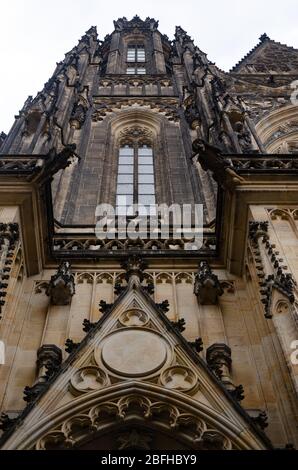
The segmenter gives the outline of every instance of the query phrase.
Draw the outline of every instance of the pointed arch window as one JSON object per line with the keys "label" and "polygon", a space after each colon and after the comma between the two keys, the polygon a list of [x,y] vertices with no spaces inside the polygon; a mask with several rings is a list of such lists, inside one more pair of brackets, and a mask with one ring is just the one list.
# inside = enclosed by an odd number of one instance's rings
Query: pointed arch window
{"label": "pointed arch window", "polygon": [[118,172],[117,179],[116,202],[116,213],[119,215],[134,215],[133,208],[128,208],[133,204],[140,205],[137,209],[140,215],[147,215],[155,213],[155,209],[151,206],[156,204],[155,180],[154,175],[154,162],[152,146],[148,143],[144,144],[137,140],[128,144],[122,144],[119,149]]}

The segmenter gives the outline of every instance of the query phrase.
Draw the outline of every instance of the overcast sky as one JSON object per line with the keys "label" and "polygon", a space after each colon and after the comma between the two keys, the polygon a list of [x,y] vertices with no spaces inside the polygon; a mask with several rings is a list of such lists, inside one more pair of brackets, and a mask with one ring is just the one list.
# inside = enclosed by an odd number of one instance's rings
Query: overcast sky
{"label": "overcast sky", "polygon": [[6,0],[1,2],[0,19],[0,44],[1,62],[0,85],[0,131],[8,132],[14,120],[14,115],[18,113],[28,95],[35,95],[52,74],[56,63],[62,60],[66,52],[76,45],[78,40],[91,25],[97,26],[100,39],[113,30],[113,20],[125,16],[130,20],[136,13],[143,19],[148,16],[159,20],[159,30],[173,39],[176,24],[182,26],[194,39],[196,44],[221,68],[227,71],[247,53],[258,41],[259,36],[265,31],[272,39],[298,48],[298,0],[250,0],[246,2],[239,0],[151,0],[144,2],[137,0]]}

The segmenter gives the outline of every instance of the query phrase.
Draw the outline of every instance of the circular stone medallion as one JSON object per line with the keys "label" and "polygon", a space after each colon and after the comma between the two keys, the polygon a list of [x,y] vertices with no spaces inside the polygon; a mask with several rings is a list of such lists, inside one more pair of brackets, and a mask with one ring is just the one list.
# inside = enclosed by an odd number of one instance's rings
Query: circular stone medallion
{"label": "circular stone medallion", "polygon": [[165,362],[167,357],[166,345],[162,337],[155,333],[147,330],[133,329],[128,329],[117,331],[108,337],[104,342],[102,349],[102,360],[106,367],[117,374],[134,377],[147,375],[152,373],[161,368]]}

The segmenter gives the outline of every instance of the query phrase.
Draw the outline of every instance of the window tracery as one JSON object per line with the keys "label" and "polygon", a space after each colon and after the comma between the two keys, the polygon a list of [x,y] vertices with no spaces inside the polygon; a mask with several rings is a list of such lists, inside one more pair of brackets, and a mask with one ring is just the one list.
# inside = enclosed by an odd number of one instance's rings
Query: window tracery
{"label": "window tracery", "polygon": [[120,133],[120,139],[118,168],[116,198],[116,213],[123,216],[128,215],[134,215],[134,210],[131,206],[135,204],[140,215],[147,215],[155,213],[155,207],[149,207],[156,204],[154,169],[154,158],[152,146],[152,140],[153,136],[151,131],[145,127],[137,126],[124,128]]}

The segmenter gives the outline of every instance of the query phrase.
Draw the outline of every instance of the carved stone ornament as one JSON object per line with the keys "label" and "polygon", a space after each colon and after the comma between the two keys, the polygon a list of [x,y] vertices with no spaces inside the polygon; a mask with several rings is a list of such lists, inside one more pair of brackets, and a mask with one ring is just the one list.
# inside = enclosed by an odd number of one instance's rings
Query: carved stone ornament
{"label": "carved stone ornament", "polygon": [[119,320],[122,325],[128,327],[135,327],[139,326],[140,327],[144,326],[148,323],[149,319],[148,315],[144,312],[141,310],[137,308],[131,308],[123,313],[120,317]]}
{"label": "carved stone ornament", "polygon": [[71,354],[79,347],[80,343],[75,343],[72,339],[68,338],[65,343],[65,351],[70,354]]}
{"label": "carved stone ornament", "polygon": [[31,387],[27,386],[24,389],[24,395],[23,399],[28,403],[34,402],[40,395],[45,389],[47,385],[47,382],[43,381],[45,382],[38,382]]}
{"label": "carved stone ornament", "polygon": [[196,352],[199,353],[204,349],[203,345],[203,341],[202,338],[196,338],[195,341],[191,342],[188,342],[189,346],[190,346],[195,349]]}
{"label": "carved stone ornament", "polygon": [[222,343],[216,343],[207,348],[206,354],[206,360],[208,365],[218,376],[222,376],[225,371],[224,369],[230,370],[232,362],[231,355],[231,349],[226,344]]}
{"label": "carved stone ornament", "polygon": [[8,284],[12,267],[12,260],[17,243],[19,239],[19,227],[17,223],[0,223],[0,319],[6,301]]}
{"label": "carved stone ornament", "polygon": [[75,129],[81,129],[85,122],[88,108],[88,106],[86,101],[87,100],[80,96],[77,102],[74,103],[70,119],[70,126]]}
{"label": "carved stone ornament", "polygon": [[117,450],[127,450],[131,449],[146,450],[150,450],[150,446],[149,445],[152,440],[152,439],[149,435],[142,432],[142,433],[134,429],[132,431],[125,433],[122,434],[117,440],[119,443],[119,449]]}
{"label": "carved stone ornament", "polygon": [[268,427],[268,417],[266,412],[264,411],[262,411],[256,416],[251,417],[251,418],[257,426],[258,426],[263,430]]}
{"label": "carved stone ornament", "polygon": [[165,313],[167,313],[169,311],[170,305],[169,307],[169,302],[168,300],[164,300],[164,301],[160,303],[156,303],[156,307],[160,309]]}
{"label": "carved stone ornament", "polygon": [[70,388],[71,392],[75,395],[90,392],[101,389],[109,385],[109,380],[107,374],[102,370],[95,366],[88,366],[82,368],[76,372],[72,378],[71,377]]}
{"label": "carved stone ornament", "polygon": [[[205,421],[195,414],[190,413],[182,404],[178,403],[174,405],[168,399],[151,400],[142,394],[134,393],[118,398],[113,397],[109,400],[81,410],[77,414],[57,425],[55,429],[49,431],[40,438],[35,446],[36,450],[48,450],[78,448],[81,442],[93,435],[97,436],[104,425],[106,430],[108,426],[114,426],[116,420],[121,421],[137,416],[148,423],[153,422],[165,432],[173,432],[185,442],[191,449],[204,449],[214,448],[226,450],[234,448],[230,439],[215,429],[210,429]],[[132,442],[131,439],[124,438],[123,443]]]}
{"label": "carved stone ornament", "polygon": [[203,443],[203,446],[202,446],[204,450],[225,450],[230,449],[230,445],[231,445],[230,441],[224,436],[215,431],[209,431],[205,432],[202,439]]}
{"label": "carved stone ornament", "polygon": [[46,293],[50,297],[52,305],[69,305],[73,296],[75,292],[75,288],[74,277],[70,269],[70,262],[62,262],[58,269],[57,273],[51,277]]}
{"label": "carved stone ornament", "polygon": [[237,186],[244,183],[244,179],[236,173],[227,159],[223,157],[218,149],[212,146],[206,142],[200,139],[196,139],[193,143],[193,149],[194,155],[197,159],[197,160],[201,165],[204,171],[210,170],[214,179],[219,185],[225,189],[232,190]]}
{"label": "carved stone ornament", "polygon": [[186,392],[193,390],[198,384],[197,376],[191,369],[185,366],[175,365],[164,370],[161,375],[160,380],[162,384],[167,388],[181,391]]}
{"label": "carved stone ornament", "polygon": [[204,305],[215,305],[218,301],[218,297],[223,294],[223,290],[221,286],[217,276],[212,272],[207,262],[203,260],[199,265],[198,271],[195,278],[194,292],[197,297],[199,304]]}
{"label": "carved stone ornament", "polygon": [[138,377],[150,375],[155,373],[162,368],[166,361],[168,356],[168,346],[164,339],[158,334],[150,330],[139,329],[135,327],[117,330],[104,339],[101,347],[95,350],[94,356],[97,363],[101,365],[101,362],[112,372],[118,375],[130,377]]}
{"label": "carved stone ornament", "polygon": [[147,265],[143,260],[141,257],[134,255],[132,256],[131,256],[125,261],[121,263],[121,268],[125,269],[126,273],[125,277],[129,285],[138,285],[143,281],[144,277],[144,270],[146,269]]}
{"label": "carved stone ornament", "polygon": [[174,328],[181,333],[184,331],[185,331],[185,327],[186,323],[184,318],[182,318],[177,321],[172,321],[171,323]]}
{"label": "carved stone ornament", "polygon": [[44,377],[48,378],[58,371],[61,365],[62,361],[62,352],[60,348],[55,345],[43,345],[38,349],[37,354],[37,361],[36,363],[39,377]]}
{"label": "carved stone ornament", "polygon": [[140,145],[150,145],[153,139],[153,135],[152,131],[151,131],[145,127],[137,126],[131,126],[133,127],[128,127],[121,131],[120,134],[120,141],[121,145],[124,145],[132,143],[135,141],[139,142]]}
{"label": "carved stone ornament", "polygon": [[2,430],[4,432],[8,431],[15,423],[17,420],[17,418],[12,418],[6,413],[2,412],[0,416],[0,430]]}

